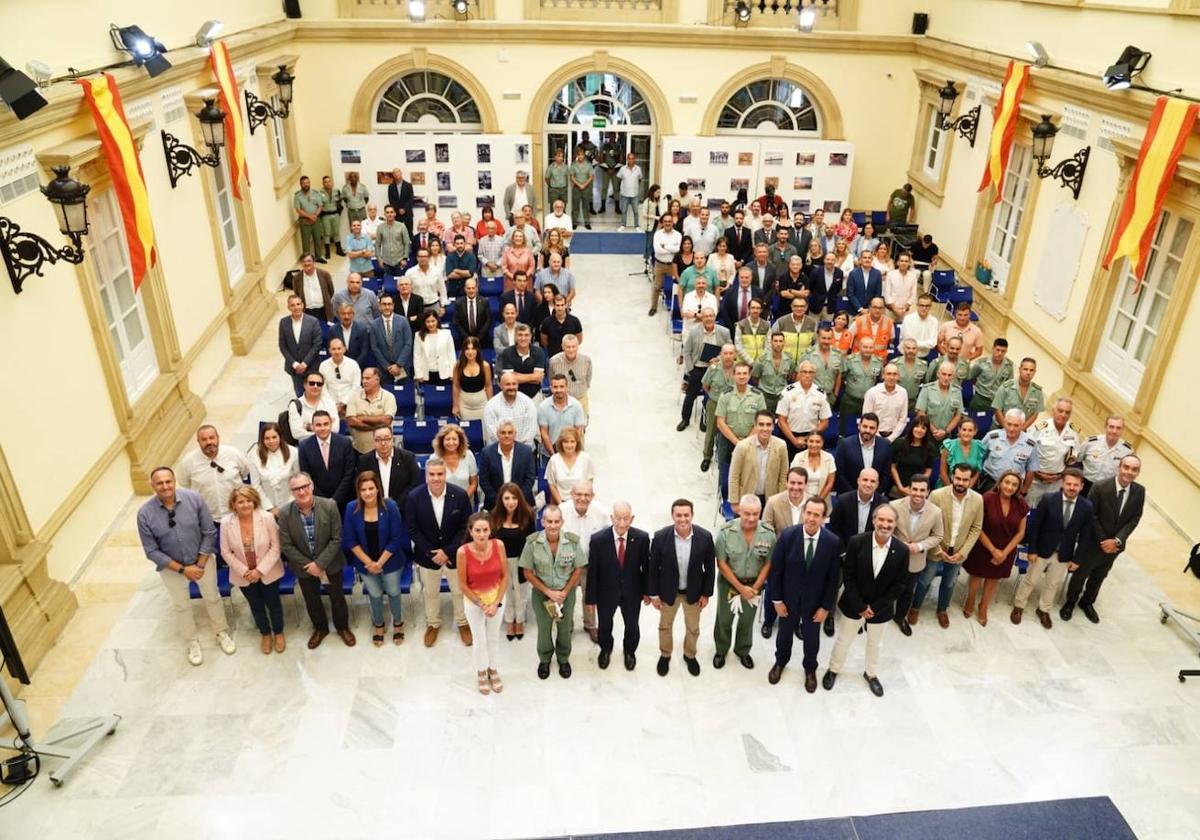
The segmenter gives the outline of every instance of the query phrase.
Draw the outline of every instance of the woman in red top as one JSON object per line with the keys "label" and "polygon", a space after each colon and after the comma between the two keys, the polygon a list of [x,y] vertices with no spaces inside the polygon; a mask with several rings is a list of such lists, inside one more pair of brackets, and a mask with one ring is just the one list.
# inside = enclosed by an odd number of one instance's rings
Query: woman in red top
{"label": "woman in red top", "polygon": [[492,537],[490,514],[481,511],[468,518],[467,529],[471,540],[458,548],[456,559],[459,581],[467,618],[475,642],[472,647],[480,693],[486,695],[491,691],[499,693],[504,689],[497,669],[498,659],[498,643],[503,617],[503,597],[508,587],[508,570],[503,543]]}
{"label": "woman in red top", "polygon": [[496,224],[496,235],[504,236],[505,228],[501,221],[495,217],[494,208],[490,205],[485,205],[481,211],[481,218],[474,228],[478,239],[482,239],[488,235],[487,226],[487,221],[494,221]]}
{"label": "woman in red top", "polygon": [[835,234],[838,240],[847,242],[848,245],[852,245],[859,233],[859,229],[853,218],[853,212],[848,208],[843,211],[839,222],[835,227]]}

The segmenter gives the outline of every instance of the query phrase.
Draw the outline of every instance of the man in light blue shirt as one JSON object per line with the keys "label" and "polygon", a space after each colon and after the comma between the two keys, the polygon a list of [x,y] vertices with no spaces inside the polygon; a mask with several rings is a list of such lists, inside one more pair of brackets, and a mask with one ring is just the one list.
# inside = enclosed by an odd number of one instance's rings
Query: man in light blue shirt
{"label": "man in light blue shirt", "polygon": [[540,270],[536,273],[534,280],[534,288],[540,294],[546,284],[551,283],[565,296],[568,308],[570,308],[576,293],[576,285],[574,275],[567,269],[563,268],[561,255],[557,253],[551,253],[548,267]]}
{"label": "man in light blue shirt", "polygon": [[369,289],[364,288],[361,276],[355,272],[348,274],[346,287],[334,294],[331,301],[332,310],[336,313],[340,310],[341,305],[348,304],[355,310],[355,321],[365,326],[369,326],[380,314],[380,306],[378,298],[374,292]]}
{"label": "man in light blue shirt", "polygon": [[539,429],[540,450],[544,458],[548,458],[555,453],[555,445],[562,430],[572,426],[582,439],[586,426],[586,419],[580,402],[569,394],[567,375],[559,373],[551,377],[551,399],[543,401],[538,407],[537,413]]}
{"label": "man in light blue shirt", "polygon": [[350,233],[345,236],[343,242],[343,248],[349,260],[349,270],[365,277],[371,277],[373,273],[373,259],[375,255],[374,242],[362,232],[362,222],[356,219],[350,223]]}

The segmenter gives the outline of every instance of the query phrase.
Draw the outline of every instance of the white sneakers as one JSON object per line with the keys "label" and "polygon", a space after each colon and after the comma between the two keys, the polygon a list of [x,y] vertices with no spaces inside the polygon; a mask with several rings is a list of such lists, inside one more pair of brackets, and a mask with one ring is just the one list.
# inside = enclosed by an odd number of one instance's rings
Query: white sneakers
{"label": "white sneakers", "polygon": [[189,642],[188,653],[188,660],[191,665],[198,666],[203,663],[203,655],[201,646],[198,639],[194,638]]}
{"label": "white sneakers", "polygon": [[216,634],[217,640],[222,651],[227,655],[231,655],[235,653],[236,649],[236,644],[226,631],[221,631]]}
{"label": "white sneakers", "polygon": [[620,225],[617,230],[617,232],[624,232],[627,230],[626,229],[624,225]]}

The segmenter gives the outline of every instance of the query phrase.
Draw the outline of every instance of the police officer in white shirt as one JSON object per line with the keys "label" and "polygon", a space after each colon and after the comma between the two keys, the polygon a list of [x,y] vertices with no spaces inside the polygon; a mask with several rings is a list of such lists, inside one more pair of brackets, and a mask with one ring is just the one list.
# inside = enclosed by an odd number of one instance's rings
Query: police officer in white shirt
{"label": "police officer in white shirt", "polygon": [[1077,429],[1070,421],[1073,405],[1069,398],[1060,398],[1055,402],[1051,418],[1043,419],[1036,423],[1030,433],[1035,445],[1037,467],[1026,475],[1024,488],[1028,505],[1033,509],[1044,494],[1060,489],[1063,470],[1075,460],[1074,453],[1080,446],[1081,439]]}
{"label": "police officer in white shirt", "polygon": [[1122,416],[1113,414],[1105,419],[1105,434],[1088,437],[1075,453],[1075,459],[1084,476],[1084,487],[1081,493],[1086,496],[1090,491],[1092,485],[1115,478],[1120,463],[1123,458],[1134,453],[1133,447],[1121,438],[1126,424]]}

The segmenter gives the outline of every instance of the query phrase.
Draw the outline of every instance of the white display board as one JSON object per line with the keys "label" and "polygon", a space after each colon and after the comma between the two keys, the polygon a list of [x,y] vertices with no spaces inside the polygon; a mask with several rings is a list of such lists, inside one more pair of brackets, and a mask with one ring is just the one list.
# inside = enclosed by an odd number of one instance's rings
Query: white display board
{"label": "white display board", "polygon": [[1045,230],[1045,240],[1034,286],[1034,301],[1059,322],[1065,319],[1072,290],[1080,268],[1082,253],[1089,225],[1087,214],[1071,204],[1063,202],[1055,207],[1050,224]]}
{"label": "white display board", "polygon": [[366,184],[382,215],[393,168],[399,167],[413,187],[416,209],[421,210],[427,202],[437,204],[440,218],[447,224],[452,210],[467,210],[477,221],[484,203],[492,204],[500,215],[504,189],[514,181],[517,170],[532,171],[531,142],[529,135],[455,134],[349,134],[330,137],[331,171],[335,185],[340,188],[348,171],[358,171],[361,183]]}
{"label": "white display board", "polygon": [[705,137],[669,136],[663,138],[662,193],[674,196],[681,181],[689,181],[689,195],[698,193],[705,202],[734,201],[740,186],[746,186],[748,202],[763,194],[767,177],[777,179],[776,194],[785,200],[793,215],[799,210],[807,214],[820,207],[835,214],[847,207],[854,164],[854,145],[848,142],[784,137],[764,138],[724,136]]}

